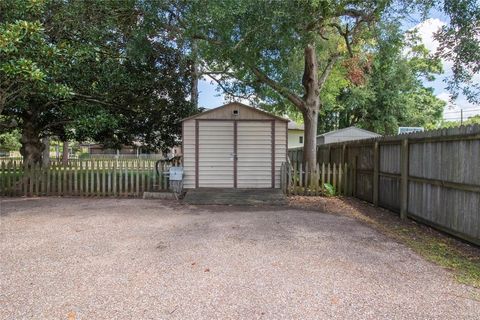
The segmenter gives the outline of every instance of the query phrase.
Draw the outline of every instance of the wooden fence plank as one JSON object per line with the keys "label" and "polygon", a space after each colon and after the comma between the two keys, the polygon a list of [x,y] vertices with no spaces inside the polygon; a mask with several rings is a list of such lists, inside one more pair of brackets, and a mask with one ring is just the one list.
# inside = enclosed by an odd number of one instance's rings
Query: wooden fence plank
{"label": "wooden fence plank", "polygon": [[96,193],[95,186],[95,163],[94,161],[90,161],[90,184],[91,182],[90,189],[90,196],[95,196],[95,191]]}
{"label": "wooden fence plank", "polygon": [[29,165],[29,196],[33,196],[34,194],[34,178],[35,176],[34,167],[33,165]]}
{"label": "wooden fence plank", "polygon": [[130,196],[131,192],[131,188],[130,183],[131,185],[130,178],[130,163],[128,162],[127,161],[125,169],[126,187],[126,195],[129,196]]}
{"label": "wooden fence plank", "polygon": [[1,165],[1,169],[0,169],[2,174],[1,181],[1,186],[0,195],[5,196],[9,195],[8,194],[7,192],[8,184],[6,176],[7,174],[7,164],[4,162],[2,162]]}
{"label": "wooden fence plank", "polygon": [[343,179],[342,181],[343,175],[342,169],[342,165],[341,162],[338,166],[338,194],[342,194],[342,190],[343,184],[342,186]]}
{"label": "wooden fence plank", "polygon": [[11,160],[7,162],[7,173],[6,171],[7,188],[5,189],[6,195],[11,196],[13,195],[14,178],[13,171],[13,167],[14,165],[12,160]]}
{"label": "wooden fence plank", "polygon": [[68,188],[67,181],[68,183],[67,178],[67,164],[62,164],[61,168],[62,172],[62,178],[63,176],[62,184],[62,188],[61,195],[63,196],[69,193],[68,192],[67,186]]}
{"label": "wooden fence plank", "polygon": [[118,173],[119,171],[119,196],[123,196],[124,194],[124,171],[123,169],[124,163],[125,162],[121,161],[119,163]]}
{"label": "wooden fence plank", "polygon": [[403,220],[407,217],[408,203],[408,170],[409,150],[408,139],[404,139],[402,142],[401,157],[401,179],[400,202],[401,204],[400,215]]}
{"label": "wooden fence plank", "polygon": [[333,180],[332,184],[335,190],[337,189],[337,176],[336,163],[333,163],[333,175],[332,182]]}
{"label": "wooden fence plank", "polygon": [[103,161],[95,161],[95,174],[96,178],[95,189],[95,196],[99,197],[102,195],[101,186],[101,171],[103,167]]}
{"label": "wooden fence plank", "polygon": [[139,163],[140,182],[140,186],[139,190],[140,192],[136,195],[139,196],[144,190],[144,182],[145,178],[144,174],[145,162],[141,162],[143,163]]}
{"label": "wooden fence plank", "polygon": [[12,196],[16,196],[19,194],[17,193],[18,187],[18,180],[17,167],[17,163],[16,161],[12,161],[12,173],[13,177],[12,182],[12,187],[11,194]]}
{"label": "wooden fence plank", "polygon": [[113,194],[112,193],[112,178],[111,171],[112,163],[111,161],[107,161],[106,164],[108,169],[107,172],[106,176],[107,178],[106,193],[109,195]]}
{"label": "wooden fence plank", "polygon": [[117,162],[115,162],[113,168],[113,180],[112,184],[113,190],[113,196],[116,197],[118,193],[117,192]]}
{"label": "wooden fence plank", "polygon": [[379,164],[380,166],[379,159],[379,145],[378,141],[375,141],[374,146],[374,152],[373,150],[374,159],[373,184],[373,202],[375,206],[378,206],[379,192]]}
{"label": "wooden fence plank", "polygon": [[137,196],[137,198],[140,194],[140,166],[139,161],[135,161],[134,171],[135,173],[135,196]]}
{"label": "wooden fence plank", "polygon": [[34,180],[35,180],[34,193],[35,196],[39,196],[40,190],[41,168],[39,163],[38,163],[33,166],[35,174],[34,172],[35,177]]}

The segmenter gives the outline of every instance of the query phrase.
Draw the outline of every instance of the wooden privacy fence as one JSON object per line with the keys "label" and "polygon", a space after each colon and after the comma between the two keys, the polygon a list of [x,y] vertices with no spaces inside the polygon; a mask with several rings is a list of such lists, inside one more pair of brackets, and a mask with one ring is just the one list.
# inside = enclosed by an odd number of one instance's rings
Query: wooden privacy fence
{"label": "wooden privacy fence", "polygon": [[[400,135],[382,137],[372,139],[317,146],[317,158],[319,162],[337,163],[347,163],[349,171],[346,193],[398,213],[403,217],[409,217],[474,243],[480,246],[480,125]],[[303,149],[288,150],[291,161],[303,162]]]}
{"label": "wooden privacy fence", "polygon": [[347,164],[327,163],[318,164],[311,171],[308,167],[304,167],[302,163],[297,161],[295,162],[290,162],[282,163],[281,168],[281,187],[285,194],[290,195],[320,195],[326,193],[326,184],[331,185],[334,189],[336,194],[345,194],[347,187]]}
{"label": "wooden privacy fence", "polygon": [[0,196],[130,196],[137,197],[142,196],[144,191],[152,191],[167,190],[169,182],[166,174],[173,162],[163,162],[159,164],[159,175],[155,167],[156,161],[150,160],[100,160],[71,160],[65,165],[58,161],[51,162],[49,166],[44,168],[39,165],[29,166],[24,166],[20,160],[6,160],[0,161]]}

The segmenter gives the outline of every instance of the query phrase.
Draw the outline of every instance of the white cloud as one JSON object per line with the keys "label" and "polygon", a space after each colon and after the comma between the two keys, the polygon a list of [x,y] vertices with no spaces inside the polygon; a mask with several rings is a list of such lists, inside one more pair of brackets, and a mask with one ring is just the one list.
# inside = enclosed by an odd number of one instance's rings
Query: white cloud
{"label": "white cloud", "polygon": [[[453,64],[451,61],[442,60],[442,62],[444,73],[438,76],[436,80],[432,82],[425,82],[427,86],[433,86],[436,92],[441,92],[437,94],[438,98],[447,102],[444,118],[447,119],[460,119],[461,111],[462,108],[464,111],[464,117],[472,116],[480,112],[471,110],[472,109],[480,109],[480,105],[475,105],[467,101],[465,97],[461,94],[452,104],[450,101],[452,96],[447,92],[445,92],[445,86],[444,79],[446,79],[453,76],[452,68]],[[438,31],[443,26],[447,23],[437,18],[430,18],[423,21],[409,30],[417,30],[417,33],[425,47],[433,54],[435,53],[439,45],[438,41],[434,39],[434,33]],[[478,74],[473,77],[473,82],[480,82],[480,74]]]}
{"label": "white cloud", "polygon": [[438,41],[434,39],[433,35],[442,27],[447,24],[446,23],[436,18],[430,18],[413,27],[412,30],[417,30],[418,34],[426,48],[432,53],[436,52],[439,45]]}

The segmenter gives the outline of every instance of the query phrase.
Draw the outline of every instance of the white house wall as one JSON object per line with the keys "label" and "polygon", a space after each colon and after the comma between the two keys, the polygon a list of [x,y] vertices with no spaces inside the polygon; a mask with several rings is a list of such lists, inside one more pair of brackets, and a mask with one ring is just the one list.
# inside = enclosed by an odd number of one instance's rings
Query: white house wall
{"label": "white house wall", "polygon": [[294,148],[303,147],[304,145],[305,144],[298,142],[300,141],[300,137],[302,137],[302,142],[304,139],[304,131],[300,130],[294,130],[290,129],[289,131],[288,129],[288,147],[289,149]]}

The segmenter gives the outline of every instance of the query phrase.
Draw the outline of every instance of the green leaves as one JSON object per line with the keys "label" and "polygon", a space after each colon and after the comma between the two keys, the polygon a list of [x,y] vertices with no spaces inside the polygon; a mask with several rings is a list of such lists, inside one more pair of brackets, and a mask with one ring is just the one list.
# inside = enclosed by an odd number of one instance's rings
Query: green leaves
{"label": "green leaves", "polygon": [[64,139],[95,140],[108,146],[130,144],[134,141],[141,141],[147,149],[164,149],[173,145],[175,137],[180,132],[180,124],[178,120],[191,114],[195,110],[188,101],[190,65],[181,46],[167,38],[156,26],[162,13],[162,3],[155,1],[102,1],[10,0],[0,2],[1,19],[0,26],[0,111],[4,116],[3,120],[8,123],[17,122],[23,132],[28,125],[31,136],[58,136]]}
{"label": "green leaves", "polygon": [[14,151],[19,150],[20,146],[21,146],[20,141],[20,134],[18,130],[12,130],[14,131],[8,133],[2,134],[0,134],[0,152],[3,151]]}
{"label": "green leaves", "polygon": [[374,42],[368,43],[368,47],[361,50],[355,59],[345,60],[340,69],[344,68],[344,75],[349,81],[346,85],[339,82],[328,82],[325,92],[330,92],[334,99],[325,99],[325,112],[320,114],[320,127],[323,132],[354,125],[380,133],[395,134],[399,126],[415,126],[434,127],[438,125],[442,117],[444,102],[435,97],[432,90],[423,86],[422,79],[430,79],[442,71],[440,61],[431,55],[425,47],[418,42],[418,37],[413,33],[402,34],[397,24],[380,24],[373,38]]}
{"label": "green leaves", "polygon": [[449,90],[455,99],[462,92],[470,102],[480,104],[480,85],[475,78],[480,72],[480,3],[476,0],[443,0],[443,6],[439,6],[450,19],[450,23],[437,32],[434,37],[439,43],[436,55],[440,58],[449,61],[453,64],[452,70],[454,75],[446,82]]}
{"label": "green leaves", "polygon": [[324,183],[324,195],[328,197],[331,197],[336,195],[337,194],[336,189],[332,184],[328,183]]}

